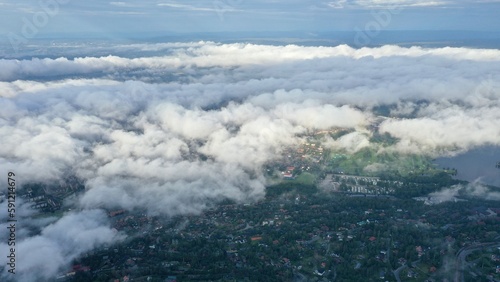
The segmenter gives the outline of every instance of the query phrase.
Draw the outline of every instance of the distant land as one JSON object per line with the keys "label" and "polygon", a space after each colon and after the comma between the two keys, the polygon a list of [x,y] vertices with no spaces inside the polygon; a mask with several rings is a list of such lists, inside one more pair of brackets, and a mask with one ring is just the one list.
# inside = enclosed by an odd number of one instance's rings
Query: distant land
{"label": "distant land", "polygon": [[[52,57],[57,54],[57,50],[52,50],[47,42],[52,42],[58,45],[58,51],[62,47],[56,43],[87,42],[95,46],[121,43],[125,44],[142,43],[151,43],[209,41],[224,43],[232,43],[243,42],[270,45],[279,45],[294,44],[304,46],[335,46],[345,44],[355,48],[370,47],[377,47],[385,45],[397,45],[403,47],[419,46],[427,48],[454,47],[461,47],[493,49],[500,49],[500,32],[496,31],[437,30],[383,30],[375,36],[369,38],[369,40],[359,42],[355,39],[360,33],[355,31],[339,31],[317,32],[308,31],[286,32],[230,32],[178,33],[174,32],[162,33],[145,33],[140,36],[123,33],[113,34],[113,38],[97,33],[64,34],[60,33],[46,35],[42,37],[36,37],[29,40],[29,44],[22,47],[23,53],[36,56],[36,52],[48,51],[56,51],[56,53],[50,52],[43,52],[43,56]],[[9,58],[17,57],[9,48],[9,39],[5,36],[0,38],[0,57]],[[90,55],[95,56],[99,49],[94,49]]]}

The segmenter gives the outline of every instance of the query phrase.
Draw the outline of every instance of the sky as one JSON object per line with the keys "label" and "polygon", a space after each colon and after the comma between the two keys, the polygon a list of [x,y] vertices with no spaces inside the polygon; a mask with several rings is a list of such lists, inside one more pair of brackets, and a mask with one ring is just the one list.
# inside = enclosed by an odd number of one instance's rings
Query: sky
{"label": "sky", "polygon": [[106,37],[111,37],[120,35],[137,36],[148,34],[162,34],[208,32],[230,32],[297,31],[309,33],[343,30],[348,31],[369,29],[375,22],[381,29],[394,30],[461,30],[494,31],[500,26],[500,19],[497,15],[500,8],[500,0],[335,0],[331,1],[293,0],[210,0],[206,1],[134,0],[112,1],[90,0],[85,1],[67,0],[28,0],[24,1],[0,0],[0,33],[4,37],[11,33],[20,35],[24,32],[40,37],[60,34],[75,36],[88,36],[88,34],[99,34]]}
{"label": "sky", "polygon": [[[264,165],[280,159],[284,149],[301,144],[304,133],[336,127],[349,128],[351,133],[324,142],[328,148],[352,152],[368,147],[384,152],[424,154],[435,158],[455,155],[486,146],[500,147],[500,49],[473,49],[467,46],[430,48],[389,45],[375,47],[272,45],[202,41],[146,43],[55,41],[45,46],[30,38],[58,35],[65,37],[83,37],[98,34],[104,37],[163,35],[179,33],[289,31],[310,34],[339,30],[361,33],[352,39],[365,43],[376,39],[378,30],[452,30],[495,31],[500,25],[498,0],[469,1],[425,0],[256,1],[244,0],[174,1],[27,0],[22,2],[0,0],[0,37],[11,41],[8,47],[0,50],[0,141],[0,173],[14,169],[24,182],[54,183],[72,174],[85,182],[86,192],[70,201],[72,209],[61,217],[35,218],[36,212],[19,197],[18,255],[24,260],[18,267],[20,281],[48,281],[67,270],[71,261],[94,249],[124,240],[126,235],[112,228],[105,211],[114,209],[141,210],[151,215],[172,216],[200,213],[225,199],[248,204],[262,199],[269,181],[264,174]],[[398,139],[394,145],[382,147],[369,141],[375,129]],[[464,188],[479,197],[488,197],[487,188],[454,187],[447,195],[454,195]],[[389,117],[378,117],[375,108],[382,105],[390,106]],[[0,248],[4,254],[7,232],[0,234]],[[6,213],[0,213],[0,229],[5,230]],[[5,191],[6,182],[0,182],[0,190]],[[7,257],[0,257],[0,264],[5,265]],[[5,200],[0,210],[6,210]]]}

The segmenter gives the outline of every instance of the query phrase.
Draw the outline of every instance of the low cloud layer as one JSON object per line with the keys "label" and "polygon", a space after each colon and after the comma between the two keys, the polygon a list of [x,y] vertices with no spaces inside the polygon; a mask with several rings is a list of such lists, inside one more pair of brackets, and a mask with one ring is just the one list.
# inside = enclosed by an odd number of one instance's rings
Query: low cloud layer
{"label": "low cloud layer", "polygon": [[[85,210],[80,212],[67,214],[58,221],[47,226],[42,229],[40,234],[31,237],[16,237],[15,253],[17,258],[15,271],[16,271],[15,277],[16,281],[48,281],[53,280],[55,275],[65,270],[65,268],[70,266],[72,260],[79,257],[83,253],[90,251],[95,248],[113,244],[119,241],[125,237],[114,230],[107,227],[107,215],[103,211],[97,210]],[[6,256],[0,257],[0,263],[5,267],[9,261]],[[6,243],[1,243],[0,248],[3,250],[10,248]],[[3,279],[10,279],[12,274],[3,273]],[[18,227],[26,221],[30,219],[22,219],[17,226]],[[19,228],[15,234],[19,236]],[[2,252],[6,254],[9,252]]]}
{"label": "low cloud layer", "polygon": [[496,191],[493,191],[489,188],[476,182],[465,185],[456,185],[449,188],[444,189],[440,191],[429,194],[433,201],[438,203],[451,201],[455,201],[459,197],[470,197],[480,199],[495,201],[500,201],[500,192]]}
{"label": "low cloud layer", "polygon": [[[29,274],[38,269],[43,279],[54,276],[70,260],[95,247],[110,242],[121,236],[109,229],[104,214],[95,208],[117,208],[145,210],[151,214],[168,216],[199,213],[208,207],[226,198],[241,202],[251,202],[263,198],[266,180],[262,172],[263,165],[278,158],[286,147],[300,144],[300,135],[310,131],[342,127],[353,132],[327,144],[331,147],[353,152],[370,145],[369,136],[377,129],[400,139],[390,150],[433,155],[447,155],[484,145],[500,145],[500,63],[500,51],[459,48],[426,49],[417,47],[403,48],[395,46],[355,49],[346,46],[328,47],[268,46],[249,44],[222,44],[200,42],[187,44],[135,45],[135,52],[155,52],[154,56],[121,57],[117,56],[19,60],[0,60],[0,104],[4,107],[0,113],[0,171],[14,170],[23,182],[36,181],[49,182],[73,174],[84,180],[87,190],[77,203],[83,211],[66,215],[58,221],[40,229],[40,235],[24,238],[20,243],[20,252],[32,248],[37,250],[18,272],[35,281]],[[54,264],[46,268],[42,258],[51,249],[56,249]],[[385,105],[390,108],[390,115],[380,119],[376,110]],[[73,238],[82,231],[88,232],[81,244]],[[117,51],[131,50],[131,46],[116,46]],[[58,232],[63,229],[73,230],[73,234]]]}

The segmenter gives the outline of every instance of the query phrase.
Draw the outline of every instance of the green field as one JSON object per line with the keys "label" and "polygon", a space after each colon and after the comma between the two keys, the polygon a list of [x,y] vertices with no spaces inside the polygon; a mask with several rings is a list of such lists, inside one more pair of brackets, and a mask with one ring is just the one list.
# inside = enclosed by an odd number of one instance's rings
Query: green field
{"label": "green field", "polygon": [[297,183],[308,185],[312,185],[315,184],[316,178],[316,176],[312,174],[307,172],[304,172],[297,176],[297,178],[293,180],[291,180]]}
{"label": "green field", "polygon": [[342,152],[338,152],[334,151],[330,153],[329,159],[326,164],[328,170],[342,172],[347,174],[375,176],[384,173],[394,173],[403,176],[418,174],[431,174],[437,171],[430,157],[412,154],[403,154],[392,152],[377,152],[377,148],[364,148],[353,154],[349,155]]}

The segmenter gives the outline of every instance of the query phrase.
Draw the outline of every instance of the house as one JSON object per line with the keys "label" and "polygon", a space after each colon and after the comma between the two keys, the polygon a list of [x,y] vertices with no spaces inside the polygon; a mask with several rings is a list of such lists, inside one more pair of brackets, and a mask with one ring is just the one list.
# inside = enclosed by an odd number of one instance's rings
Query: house
{"label": "house", "polygon": [[321,268],[317,269],[314,271],[314,275],[315,274],[319,276],[323,276],[325,274],[326,270],[327,269]]}
{"label": "house", "polygon": [[167,282],[176,282],[177,280],[176,276],[168,276],[166,280],[164,281]]}

